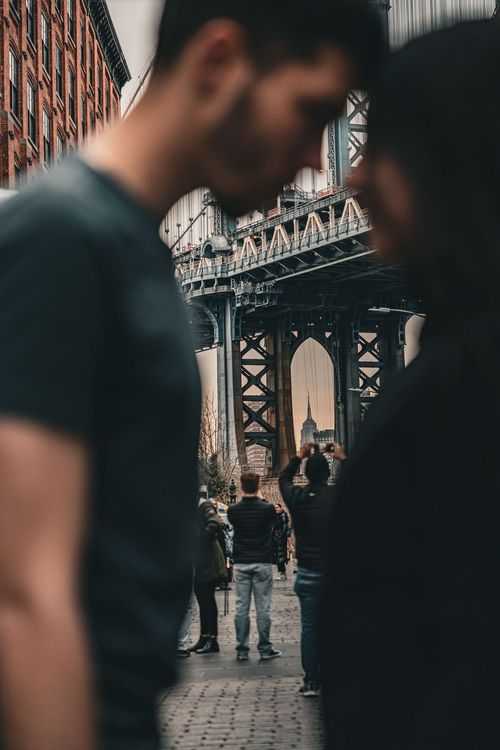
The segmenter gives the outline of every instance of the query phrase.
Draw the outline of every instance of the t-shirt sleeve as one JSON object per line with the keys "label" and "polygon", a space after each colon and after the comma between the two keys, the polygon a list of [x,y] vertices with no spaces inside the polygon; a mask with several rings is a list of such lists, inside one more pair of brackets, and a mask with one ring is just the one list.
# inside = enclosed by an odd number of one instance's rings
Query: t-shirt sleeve
{"label": "t-shirt sleeve", "polygon": [[90,236],[65,214],[57,216],[54,210],[42,212],[30,205],[23,216],[19,209],[11,216],[2,211],[3,224],[0,228],[0,416],[22,417],[84,436],[91,432],[95,422],[97,377],[104,333],[103,286],[95,247]]}

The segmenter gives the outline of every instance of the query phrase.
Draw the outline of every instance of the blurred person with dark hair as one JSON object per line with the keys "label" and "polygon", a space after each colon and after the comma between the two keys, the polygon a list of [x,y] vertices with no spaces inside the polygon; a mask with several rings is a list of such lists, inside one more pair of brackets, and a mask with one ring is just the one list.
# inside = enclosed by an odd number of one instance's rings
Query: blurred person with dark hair
{"label": "blurred person with dark hair", "polygon": [[[314,444],[304,445],[280,475],[279,484],[282,497],[290,512],[296,540],[296,556],[298,563],[295,591],[299,599],[301,611],[301,656],[304,678],[299,693],[305,697],[318,697],[320,689],[319,652],[319,606],[322,582],[325,529],[333,505],[332,488],[327,484],[330,474],[330,467],[325,457]],[[306,458],[305,471],[308,484],[304,486],[294,485],[293,480]]]}
{"label": "blurred person with dark hair", "polygon": [[7,750],[70,748],[74,750],[152,750],[157,747],[156,697],[174,678],[177,635],[189,596],[196,506],[197,449],[200,409],[199,378],[187,319],[177,287],[171,253],[159,238],[159,223],[179,197],[198,187],[208,187],[227,210],[237,215],[263,205],[303,167],[319,167],[324,126],[344,108],[348,90],[369,83],[385,51],[380,23],[368,0],[253,0],[167,0],[159,31],[156,61],[145,93],[129,117],[100,136],[81,158],[72,158],[0,209],[0,728]]}
{"label": "blurred person with dark hair", "polygon": [[321,668],[329,749],[338,750],[493,750],[500,747],[498,704],[500,692],[500,473],[498,459],[500,451],[500,294],[500,103],[495,80],[500,67],[500,25],[495,20],[461,24],[416,40],[394,56],[373,94],[369,118],[369,139],[365,162],[352,181],[364,194],[373,214],[373,241],[383,262],[404,264],[427,313],[419,355],[373,406],[339,480],[329,536],[322,633]]}
{"label": "blurred person with dark hair", "polygon": [[241,476],[241,488],[243,495],[239,503],[228,507],[228,519],[234,529],[233,548],[235,594],[236,598],[235,613],[236,648],[238,661],[248,661],[250,625],[249,611],[253,594],[256,612],[256,620],[259,637],[258,648],[261,659],[271,659],[281,656],[280,652],[274,649],[270,639],[271,621],[270,611],[272,595],[273,575],[273,530],[276,520],[276,511],[274,506],[259,497],[260,476],[252,472],[244,472]]}
{"label": "blurred person with dark hair", "polygon": [[283,507],[280,503],[275,503],[276,515],[276,520],[273,531],[273,562],[277,565],[278,573],[276,580],[287,580],[287,574],[286,567],[288,560],[289,517]]}

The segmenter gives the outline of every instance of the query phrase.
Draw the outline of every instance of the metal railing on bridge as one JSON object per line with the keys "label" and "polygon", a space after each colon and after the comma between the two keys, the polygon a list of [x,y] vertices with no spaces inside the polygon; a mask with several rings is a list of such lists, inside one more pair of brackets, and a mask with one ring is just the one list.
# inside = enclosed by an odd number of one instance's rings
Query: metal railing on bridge
{"label": "metal railing on bridge", "polygon": [[[278,217],[250,225],[235,233],[232,254],[209,259],[200,257],[201,246],[191,246],[189,255],[184,251],[176,258],[178,279],[183,287],[197,281],[226,279],[243,274],[257,268],[261,268],[288,258],[299,258],[303,253],[316,250],[368,233],[371,227],[369,213],[361,208],[352,191],[345,190],[326,197],[321,197],[295,210],[284,212]],[[319,267],[322,263],[331,262],[333,258],[318,256],[312,266]],[[339,259],[351,257],[347,251],[338,248]],[[283,267],[284,275],[298,270]],[[342,203],[340,216],[334,210]],[[354,247],[354,253],[359,252],[359,248]]]}

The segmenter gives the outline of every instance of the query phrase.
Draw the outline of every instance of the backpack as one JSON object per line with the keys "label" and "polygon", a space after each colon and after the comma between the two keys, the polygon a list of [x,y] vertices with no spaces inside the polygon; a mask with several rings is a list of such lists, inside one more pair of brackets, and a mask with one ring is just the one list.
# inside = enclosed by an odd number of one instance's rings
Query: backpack
{"label": "backpack", "polygon": [[225,557],[231,560],[233,553],[233,541],[229,526],[227,524],[223,524],[219,529],[217,538]]}

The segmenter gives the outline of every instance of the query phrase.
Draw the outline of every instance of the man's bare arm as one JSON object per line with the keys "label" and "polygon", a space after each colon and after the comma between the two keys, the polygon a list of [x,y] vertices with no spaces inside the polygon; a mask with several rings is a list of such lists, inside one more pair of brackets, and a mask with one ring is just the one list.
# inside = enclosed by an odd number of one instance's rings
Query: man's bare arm
{"label": "man's bare arm", "polygon": [[90,669],[78,603],[79,563],[88,479],[88,457],[83,443],[62,433],[24,421],[1,419],[0,424],[0,729],[7,750],[90,750],[94,747]]}

